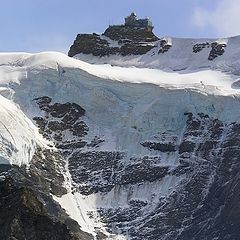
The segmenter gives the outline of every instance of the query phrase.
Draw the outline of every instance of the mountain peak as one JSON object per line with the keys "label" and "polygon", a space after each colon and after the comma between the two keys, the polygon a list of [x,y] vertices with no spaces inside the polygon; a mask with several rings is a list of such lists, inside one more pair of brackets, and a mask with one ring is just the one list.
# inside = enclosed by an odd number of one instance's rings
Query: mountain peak
{"label": "mountain peak", "polygon": [[95,33],[91,34],[78,34],[74,42],[69,51],[68,55],[72,57],[79,53],[88,54],[92,54],[96,56],[105,56],[115,54],[119,54],[124,56],[133,54],[134,55],[141,55],[146,53],[154,47],[153,41],[154,42],[160,39],[153,33],[153,26],[151,21],[147,18],[142,19],[138,19],[135,13],[132,13],[131,15],[125,18],[125,23],[120,25],[111,25],[100,35]]}

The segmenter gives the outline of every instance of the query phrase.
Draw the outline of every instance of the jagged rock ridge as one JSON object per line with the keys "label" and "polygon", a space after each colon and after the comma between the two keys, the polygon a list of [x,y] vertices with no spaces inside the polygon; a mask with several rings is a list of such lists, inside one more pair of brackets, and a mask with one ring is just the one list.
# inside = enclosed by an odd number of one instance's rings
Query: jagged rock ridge
{"label": "jagged rock ridge", "polygon": [[[124,56],[131,55],[141,55],[146,53],[155,47],[155,43],[158,39],[153,33],[145,29],[141,29],[128,27],[124,26],[110,26],[106,30],[102,35],[94,34],[78,34],[76,39],[70,49],[68,55],[72,57],[79,53],[88,54],[92,54],[95,56],[107,56],[117,54]],[[115,44],[111,43],[114,42]]]}

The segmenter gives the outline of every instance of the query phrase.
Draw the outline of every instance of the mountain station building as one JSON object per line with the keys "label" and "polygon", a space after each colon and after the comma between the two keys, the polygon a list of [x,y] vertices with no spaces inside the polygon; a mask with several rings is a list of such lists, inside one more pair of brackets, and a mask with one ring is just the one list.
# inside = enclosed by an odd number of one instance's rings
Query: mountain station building
{"label": "mountain station building", "polygon": [[149,18],[139,19],[137,17],[136,13],[132,12],[134,13],[131,13],[131,15],[126,17],[125,20],[125,26],[141,28],[146,28],[150,31],[154,30],[153,29],[153,25]]}

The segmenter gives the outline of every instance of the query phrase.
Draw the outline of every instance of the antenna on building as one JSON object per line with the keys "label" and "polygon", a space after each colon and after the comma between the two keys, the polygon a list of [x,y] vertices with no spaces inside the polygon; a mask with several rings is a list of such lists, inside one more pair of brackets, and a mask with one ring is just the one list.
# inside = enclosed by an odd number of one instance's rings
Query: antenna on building
{"label": "antenna on building", "polygon": [[111,18],[109,18],[108,21],[108,25],[111,26],[112,22],[113,22]]}

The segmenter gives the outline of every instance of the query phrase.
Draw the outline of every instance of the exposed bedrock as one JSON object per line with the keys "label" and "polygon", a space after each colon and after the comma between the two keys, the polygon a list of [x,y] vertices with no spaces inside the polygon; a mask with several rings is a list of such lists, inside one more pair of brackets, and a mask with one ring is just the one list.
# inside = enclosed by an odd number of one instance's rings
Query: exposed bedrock
{"label": "exposed bedrock", "polygon": [[[44,98],[37,100],[47,117],[42,118],[46,122],[45,127],[39,126],[49,139],[53,139],[60,152],[68,159],[68,165],[74,185],[73,191],[82,193],[85,197],[100,193],[101,199],[96,210],[100,216],[101,222],[105,224],[109,233],[116,234],[122,234],[136,240],[147,239],[183,239],[213,239],[220,236],[220,239],[238,239],[240,222],[237,216],[239,196],[238,182],[240,166],[238,161],[240,154],[239,140],[240,132],[240,125],[236,123],[226,124],[203,113],[195,114],[185,112],[185,122],[182,133],[178,135],[173,135],[169,132],[165,132],[155,141],[147,139],[138,143],[150,153],[142,157],[130,156],[125,152],[114,150],[105,151],[101,150],[101,145],[107,140],[105,135],[101,137],[96,136],[86,141],[85,137],[92,132],[82,118],[84,111],[75,118],[71,125],[63,128],[61,138],[54,137],[59,128],[52,128],[50,122],[57,120],[61,124],[69,112],[76,114],[76,109],[82,109],[79,105],[68,103],[71,107],[63,114],[55,114],[56,109],[51,107],[59,103],[52,103],[48,100],[43,104]],[[125,202],[114,203],[106,208],[100,204],[104,197],[108,199],[119,194],[119,200],[123,198],[124,194],[128,194]],[[80,134],[73,138],[74,132],[71,127],[79,122],[83,123]],[[67,138],[72,139],[67,145],[63,139],[66,130],[70,131]],[[160,190],[169,181],[174,181],[170,189]],[[171,158],[175,159],[175,164],[165,162]],[[89,216],[96,213],[89,211]],[[144,191],[142,197],[140,191]],[[79,145],[75,143],[83,143]]]}
{"label": "exposed bedrock", "polygon": [[132,55],[142,55],[146,53],[155,47],[154,42],[156,42],[158,39],[151,30],[149,31],[143,28],[133,28],[125,26],[109,26],[106,30],[102,35],[94,34],[78,34],[74,42],[69,51],[68,55],[72,57],[73,56],[80,53],[87,54],[92,54],[95,56],[107,56],[112,55],[119,54],[123,56]]}

